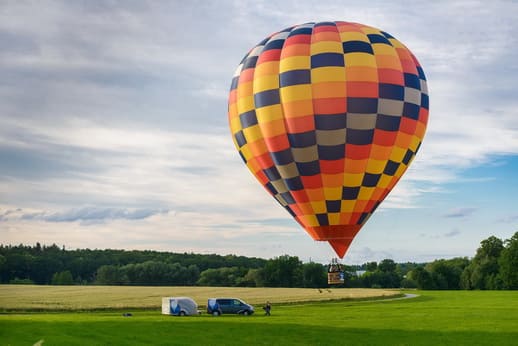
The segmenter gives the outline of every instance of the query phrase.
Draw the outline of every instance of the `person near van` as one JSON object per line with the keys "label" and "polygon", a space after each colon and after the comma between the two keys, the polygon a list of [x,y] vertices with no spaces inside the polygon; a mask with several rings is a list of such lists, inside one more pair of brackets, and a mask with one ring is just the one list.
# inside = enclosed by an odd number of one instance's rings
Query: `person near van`
{"label": "person near van", "polygon": [[267,301],[265,306],[262,308],[265,310],[265,314],[266,316],[270,316],[271,306],[270,302],[268,301]]}

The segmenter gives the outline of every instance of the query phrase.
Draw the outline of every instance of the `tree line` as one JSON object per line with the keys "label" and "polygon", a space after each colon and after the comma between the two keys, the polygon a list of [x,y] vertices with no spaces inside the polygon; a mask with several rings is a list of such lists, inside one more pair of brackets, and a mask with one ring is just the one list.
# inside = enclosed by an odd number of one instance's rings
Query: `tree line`
{"label": "tree line", "polygon": [[474,256],[470,261],[466,258],[456,258],[448,260],[437,260],[422,267],[416,268],[408,273],[409,279],[415,282],[418,288],[423,289],[467,289],[494,290],[509,289],[514,290],[518,289],[518,231],[511,238],[504,241],[496,237],[492,236],[482,241]]}
{"label": "tree line", "polygon": [[[95,284],[102,285],[207,286],[276,287],[296,287],[319,288],[327,287],[327,266],[319,263],[303,263],[298,257],[285,255],[269,259],[230,255],[157,252],[158,251],[94,250],[87,249],[69,250],[54,244],[46,247],[38,243],[34,246],[18,245],[0,245],[0,283],[69,285],[76,284],[84,285]],[[462,257],[450,259],[441,259],[428,263],[396,263],[391,259],[385,259],[379,262],[369,262],[362,265],[345,266],[345,282],[341,287],[394,288],[444,289],[518,289],[518,231],[510,239],[502,240],[492,236],[482,241],[473,258]]]}

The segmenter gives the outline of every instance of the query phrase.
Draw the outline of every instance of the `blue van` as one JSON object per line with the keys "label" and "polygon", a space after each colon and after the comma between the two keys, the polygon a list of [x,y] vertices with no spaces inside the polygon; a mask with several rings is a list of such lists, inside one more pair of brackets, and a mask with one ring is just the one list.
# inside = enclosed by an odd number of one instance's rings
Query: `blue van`
{"label": "blue van", "polygon": [[217,316],[224,314],[235,314],[250,315],[254,313],[254,307],[246,303],[239,299],[235,298],[209,298],[207,306],[207,313]]}

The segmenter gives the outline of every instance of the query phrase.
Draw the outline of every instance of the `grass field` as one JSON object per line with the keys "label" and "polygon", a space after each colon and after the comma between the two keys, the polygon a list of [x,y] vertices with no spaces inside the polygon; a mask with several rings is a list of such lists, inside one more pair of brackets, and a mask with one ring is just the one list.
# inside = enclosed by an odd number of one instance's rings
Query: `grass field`
{"label": "grass field", "polygon": [[134,310],[131,317],[123,317],[120,311],[41,313],[16,313],[0,314],[0,344],[5,345],[32,345],[38,342],[44,345],[237,345],[245,344],[258,345],[518,345],[518,291],[413,291],[420,297],[402,300],[347,301],[288,304],[273,304],[272,315],[268,317],[260,313],[250,316],[229,316],[213,317],[206,314],[193,317],[176,317],[160,315],[159,311],[143,310]]}

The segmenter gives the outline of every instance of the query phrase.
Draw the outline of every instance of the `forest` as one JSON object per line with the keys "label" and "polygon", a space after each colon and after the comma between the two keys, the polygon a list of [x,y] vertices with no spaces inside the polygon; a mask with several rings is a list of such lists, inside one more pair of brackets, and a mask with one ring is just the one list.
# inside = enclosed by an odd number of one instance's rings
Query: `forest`
{"label": "forest", "polygon": [[[101,250],[79,249],[71,250],[53,244],[48,246],[38,243],[34,245],[0,245],[0,284],[80,285],[124,285],[159,286],[296,287],[319,288],[327,287],[327,265],[313,262],[304,263],[296,256],[285,255],[269,259],[230,255],[159,252],[155,251],[119,250],[107,249]],[[438,259],[429,263],[397,263],[390,259],[358,265],[344,266],[345,282],[341,287],[390,288],[416,288],[428,290],[477,289],[483,290],[518,289],[518,231],[509,239],[503,240],[493,236],[483,240],[472,258],[460,257],[449,259]]]}

